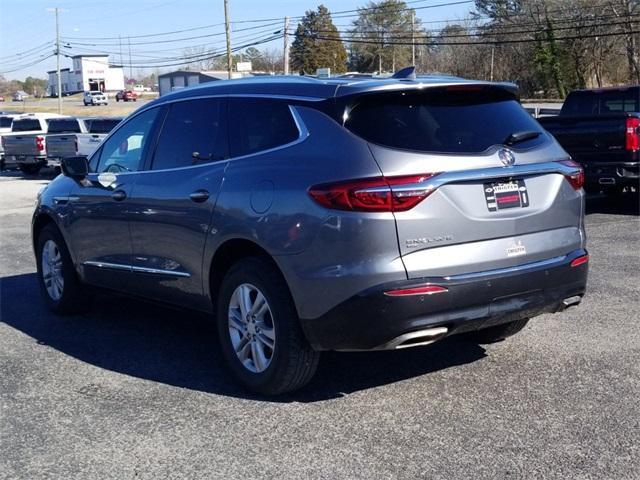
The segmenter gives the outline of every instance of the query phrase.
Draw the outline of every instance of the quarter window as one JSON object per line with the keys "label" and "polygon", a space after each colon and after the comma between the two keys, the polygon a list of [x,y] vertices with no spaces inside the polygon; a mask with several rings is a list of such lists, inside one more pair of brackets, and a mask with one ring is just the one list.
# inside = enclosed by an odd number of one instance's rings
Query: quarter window
{"label": "quarter window", "polygon": [[229,106],[229,132],[231,155],[233,157],[246,155],[266,150],[287,144],[299,138],[299,131],[293,118],[288,104],[282,101],[267,99],[241,98],[231,98]]}
{"label": "quarter window", "polygon": [[191,166],[201,163],[211,162],[227,158],[227,139],[225,115],[225,99],[213,98],[176,102],[171,105],[163,126],[155,152],[152,166],[152,170],[159,170]]}
{"label": "quarter window", "polygon": [[134,117],[122,125],[105,143],[102,149],[96,172],[103,172],[107,171],[117,173],[137,171],[142,168],[143,156],[151,134],[153,125],[159,112],[159,108],[153,108],[142,113]]}

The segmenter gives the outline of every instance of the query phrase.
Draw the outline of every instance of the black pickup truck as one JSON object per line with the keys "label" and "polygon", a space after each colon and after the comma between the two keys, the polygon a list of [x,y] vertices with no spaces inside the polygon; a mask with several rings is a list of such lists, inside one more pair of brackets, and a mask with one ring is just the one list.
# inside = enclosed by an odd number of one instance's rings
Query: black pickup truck
{"label": "black pickup truck", "polygon": [[603,191],[610,194],[619,194],[627,187],[632,187],[638,192],[640,156],[640,85],[633,86],[586,90],[576,90],[571,92],[564,103],[559,115],[537,119],[544,128],[553,135],[574,160],[582,164],[585,170],[585,190],[594,192]]}

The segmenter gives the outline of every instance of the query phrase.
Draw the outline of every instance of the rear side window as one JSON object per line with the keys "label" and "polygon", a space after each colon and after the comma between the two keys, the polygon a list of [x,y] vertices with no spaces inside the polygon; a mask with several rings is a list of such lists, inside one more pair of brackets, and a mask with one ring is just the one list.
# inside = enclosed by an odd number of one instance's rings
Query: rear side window
{"label": "rear side window", "polygon": [[[513,95],[501,89],[472,87],[464,88],[455,87],[447,89],[435,89],[419,92],[397,92],[364,96],[356,100],[348,114],[345,126],[355,134],[373,143],[393,148],[422,152],[471,154],[483,152],[492,146],[503,144],[512,133],[533,131],[543,132],[542,128],[521,106]],[[546,141],[543,134],[536,138],[519,143],[516,148],[528,148]]]}
{"label": "rear side window", "polygon": [[640,111],[640,101],[638,89],[631,88],[627,89],[598,91],[581,91],[571,93],[567,98],[562,108],[562,116],[593,115],[615,113],[636,112]]}
{"label": "rear side window", "polygon": [[10,117],[0,117],[0,128],[7,128],[11,127],[12,123],[12,118]]}
{"label": "rear side window", "polygon": [[230,98],[229,103],[229,128],[230,152],[232,157],[242,156],[266,150],[287,144],[299,138],[299,131],[288,104],[282,101],[267,99],[245,98]]}
{"label": "rear side window", "polygon": [[213,98],[177,102],[170,105],[156,148],[152,165],[152,170],[158,170],[190,166],[206,162],[211,162],[227,158],[227,139],[225,115],[225,99]]}
{"label": "rear side window", "polygon": [[48,124],[48,133],[80,133],[80,127],[79,122],[75,119],[61,119],[57,120],[50,120]]}
{"label": "rear side window", "polygon": [[117,120],[102,119],[98,120],[92,120],[84,121],[87,125],[89,133],[96,134],[105,134],[110,132],[121,120]]}
{"label": "rear side window", "polygon": [[19,120],[14,120],[12,126],[12,131],[15,132],[36,131],[41,130],[40,122],[36,119],[21,119]]}

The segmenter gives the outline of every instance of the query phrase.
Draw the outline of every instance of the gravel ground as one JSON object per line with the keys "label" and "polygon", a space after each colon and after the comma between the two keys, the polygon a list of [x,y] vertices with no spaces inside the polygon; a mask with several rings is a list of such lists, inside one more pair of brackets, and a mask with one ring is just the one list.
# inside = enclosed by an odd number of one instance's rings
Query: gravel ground
{"label": "gravel ground", "polygon": [[637,197],[628,196],[618,203],[599,197],[588,199],[587,227],[591,257],[589,292],[582,305],[562,314],[537,317],[522,333],[499,344],[483,347],[452,338],[428,347],[394,352],[325,354],[315,381],[301,392],[277,400],[250,397],[236,387],[222,366],[211,321],[196,315],[110,295],[99,295],[90,314],[60,318],[46,312],[37,292],[29,234],[29,223],[36,192],[47,180],[26,180],[14,173],[0,174],[0,429],[0,478],[42,479],[277,478],[616,478],[640,479],[640,234]]}

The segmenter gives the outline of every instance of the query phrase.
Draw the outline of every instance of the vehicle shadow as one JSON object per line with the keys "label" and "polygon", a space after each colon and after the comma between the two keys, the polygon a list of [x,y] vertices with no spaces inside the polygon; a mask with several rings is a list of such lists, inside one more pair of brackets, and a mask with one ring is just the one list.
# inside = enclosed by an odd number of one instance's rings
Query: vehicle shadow
{"label": "vehicle shadow", "polygon": [[609,196],[602,194],[588,195],[586,199],[586,215],[597,213],[620,215],[640,215],[640,198],[637,192],[625,192],[624,194],[616,196]]}
{"label": "vehicle shadow", "polygon": [[182,310],[176,310],[113,294],[97,293],[87,314],[64,317],[56,316],[48,311],[41,299],[34,273],[0,278],[0,321],[35,339],[41,346],[52,348],[95,366],[123,374],[180,387],[217,394],[273,402],[314,402],[343,396],[350,393],[404,380],[459,365],[470,363],[486,357],[485,350],[478,345],[454,338],[444,340],[428,347],[388,352],[344,353],[328,352],[324,354],[316,376],[310,385],[297,392],[278,397],[265,398],[248,393],[237,385],[223,366],[213,321],[204,315]]}

